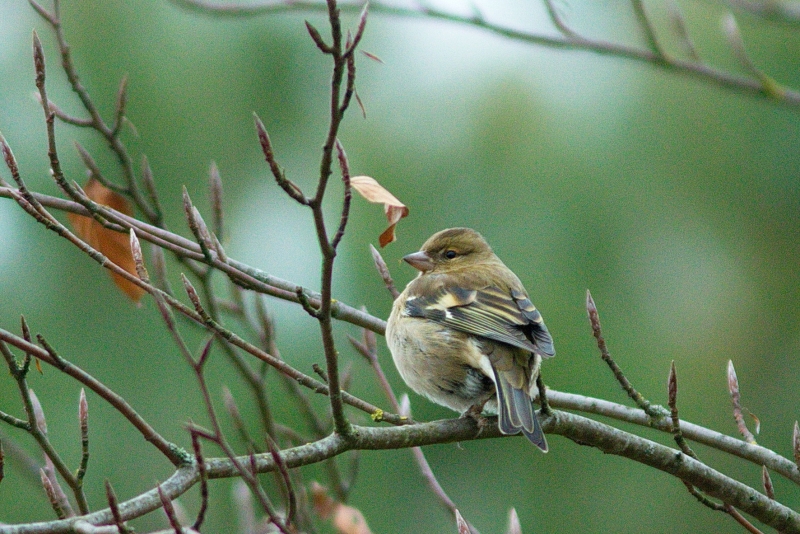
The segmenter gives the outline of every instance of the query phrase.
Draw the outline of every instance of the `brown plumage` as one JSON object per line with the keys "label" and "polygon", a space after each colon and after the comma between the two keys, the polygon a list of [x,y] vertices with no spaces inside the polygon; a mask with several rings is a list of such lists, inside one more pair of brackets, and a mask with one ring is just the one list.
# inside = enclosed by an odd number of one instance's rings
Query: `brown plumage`
{"label": "brown plumage", "polygon": [[387,342],[399,372],[411,389],[435,402],[462,413],[473,407],[484,407],[499,414],[499,429],[506,434],[522,433],[542,450],[547,452],[547,445],[531,403],[541,360],[555,354],[550,334],[519,279],[495,254],[480,234],[468,228],[454,228],[438,232],[426,241],[419,252],[406,255],[403,259],[421,272],[396,300],[387,324]]}

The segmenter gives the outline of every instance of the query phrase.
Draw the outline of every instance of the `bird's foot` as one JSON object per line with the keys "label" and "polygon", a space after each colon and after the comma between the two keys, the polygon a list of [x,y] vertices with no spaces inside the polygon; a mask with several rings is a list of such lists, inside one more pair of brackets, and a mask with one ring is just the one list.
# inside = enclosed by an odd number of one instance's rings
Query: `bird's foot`
{"label": "bird's foot", "polygon": [[488,420],[482,413],[485,403],[485,402],[473,405],[464,412],[461,417],[464,418],[469,418],[474,420],[478,428],[478,435],[480,435],[488,424]]}

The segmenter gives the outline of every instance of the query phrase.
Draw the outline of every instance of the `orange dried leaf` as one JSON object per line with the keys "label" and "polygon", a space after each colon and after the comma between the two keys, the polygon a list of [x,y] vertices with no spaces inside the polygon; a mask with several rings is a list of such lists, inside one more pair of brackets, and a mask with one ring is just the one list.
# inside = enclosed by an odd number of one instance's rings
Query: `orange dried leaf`
{"label": "orange dried leaf", "polygon": [[323,486],[316,482],[312,482],[311,490],[312,496],[312,500],[315,511],[322,519],[329,519],[334,512],[335,502],[327,493],[327,489]]}
{"label": "orange dried leaf", "polygon": [[355,176],[350,179],[351,186],[363,197],[370,202],[384,204],[384,208],[389,226],[379,237],[379,243],[382,248],[395,240],[395,226],[400,220],[408,215],[409,209],[387,190],[374,179],[368,176]]}
{"label": "orange dried leaf", "polygon": [[[135,276],[137,274],[134,260],[130,248],[128,235],[110,230],[104,227],[93,218],[69,213],[68,218],[78,236],[100,252],[115,264]],[[107,188],[94,178],[90,178],[85,185],[84,191],[89,198],[95,202],[106,206],[126,215],[132,215],[132,209],[124,197]],[[117,274],[112,272],[113,282],[132,300],[138,303],[146,291]]]}
{"label": "orange dried leaf", "polygon": [[339,503],[337,505],[333,520],[334,526],[340,534],[372,534],[363,515],[359,510],[353,507]]}
{"label": "orange dried leaf", "polygon": [[760,419],[754,414],[748,410],[749,416],[753,419],[755,427],[754,432],[756,435],[760,434]]}
{"label": "orange dried leaf", "polygon": [[363,515],[358,509],[341,503],[336,501],[326,493],[328,489],[313,481],[311,489],[313,503],[316,512],[322,519],[331,519],[336,531],[340,534],[372,534]]}

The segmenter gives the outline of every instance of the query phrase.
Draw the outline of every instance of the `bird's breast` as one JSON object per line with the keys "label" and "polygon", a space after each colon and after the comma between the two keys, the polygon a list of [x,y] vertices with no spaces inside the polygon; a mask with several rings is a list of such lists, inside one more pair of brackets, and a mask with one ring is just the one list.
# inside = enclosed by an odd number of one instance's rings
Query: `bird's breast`
{"label": "bird's breast", "polygon": [[397,368],[403,379],[414,391],[427,397],[435,402],[463,412],[478,401],[494,395],[495,388],[490,360],[481,352],[481,343],[473,337],[426,319],[392,313],[387,325],[387,341]]}

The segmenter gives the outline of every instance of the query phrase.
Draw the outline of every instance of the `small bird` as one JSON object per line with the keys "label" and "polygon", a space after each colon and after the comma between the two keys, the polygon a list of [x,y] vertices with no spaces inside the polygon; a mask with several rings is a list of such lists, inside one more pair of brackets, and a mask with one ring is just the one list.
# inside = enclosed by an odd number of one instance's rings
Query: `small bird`
{"label": "small bird", "polygon": [[397,369],[410,388],[434,402],[462,413],[480,414],[483,408],[499,414],[499,430],[505,434],[521,433],[546,453],[548,446],[531,402],[542,359],[555,356],[552,337],[518,277],[497,257],[483,237],[476,231],[466,228],[451,228],[436,233],[425,242],[420,251],[407,255],[402,259],[421,272],[407,286],[395,301],[387,324],[386,339]]}

